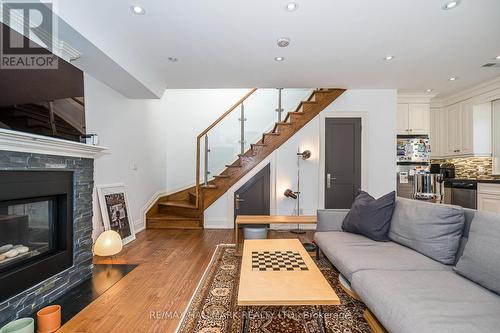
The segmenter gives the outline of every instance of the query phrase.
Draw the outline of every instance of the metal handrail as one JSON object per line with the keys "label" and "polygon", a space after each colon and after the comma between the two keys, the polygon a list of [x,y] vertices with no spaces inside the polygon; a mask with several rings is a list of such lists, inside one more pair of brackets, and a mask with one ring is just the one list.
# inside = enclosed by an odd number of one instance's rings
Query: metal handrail
{"label": "metal handrail", "polygon": [[[236,109],[249,97],[257,90],[257,88],[253,88],[245,95],[230,108],[215,121],[197,136],[196,157],[196,207],[200,208],[200,160],[201,154],[200,149],[201,145],[200,141],[205,135],[219,123]],[[206,153],[205,158],[206,160]]]}

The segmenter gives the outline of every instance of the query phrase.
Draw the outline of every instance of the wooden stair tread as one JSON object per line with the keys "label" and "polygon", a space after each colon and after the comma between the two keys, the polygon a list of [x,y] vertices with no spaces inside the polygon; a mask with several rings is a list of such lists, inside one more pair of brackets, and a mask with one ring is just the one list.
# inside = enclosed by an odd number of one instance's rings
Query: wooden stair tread
{"label": "wooden stair tread", "polygon": [[219,175],[215,175],[214,178],[230,178],[231,176],[223,174]]}
{"label": "wooden stair tread", "polygon": [[209,184],[207,185],[201,185],[200,187],[204,189],[217,189],[217,185]]}
{"label": "wooden stair tread", "polygon": [[280,135],[280,133],[274,132],[266,132],[268,133],[263,133],[263,135],[276,136]]}
{"label": "wooden stair tread", "polygon": [[179,207],[184,208],[197,209],[196,205],[188,202],[186,201],[166,201],[164,202],[160,202],[159,204],[160,206],[173,207]]}
{"label": "wooden stair tread", "polygon": [[225,165],[226,168],[240,168],[243,166],[241,165]]}
{"label": "wooden stair tread", "polygon": [[191,217],[181,216],[169,214],[162,214],[160,213],[146,218],[149,220],[170,220],[189,221],[200,221],[202,220],[201,217]]}

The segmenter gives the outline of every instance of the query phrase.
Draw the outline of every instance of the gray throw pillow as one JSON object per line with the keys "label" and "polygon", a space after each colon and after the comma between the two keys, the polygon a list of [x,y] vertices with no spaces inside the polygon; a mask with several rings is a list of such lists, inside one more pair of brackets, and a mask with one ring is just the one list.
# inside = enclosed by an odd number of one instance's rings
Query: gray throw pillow
{"label": "gray throw pillow", "polygon": [[462,207],[458,206],[446,205],[431,203],[408,199],[398,198],[396,204],[390,227],[389,238],[395,242],[401,244],[429,257],[446,265],[453,265],[456,261],[456,257],[464,227],[465,222],[464,211]]}
{"label": "gray throw pillow", "polygon": [[394,191],[376,200],[372,196],[365,192],[361,191],[359,195],[355,199],[349,212],[344,219],[342,227],[344,231],[363,235],[375,241],[389,241],[388,234],[392,215],[394,210],[395,198],[395,193]]}
{"label": "gray throw pillow", "polygon": [[458,273],[463,276],[500,295],[500,214],[477,211],[472,221],[468,239],[463,253],[454,269]]}

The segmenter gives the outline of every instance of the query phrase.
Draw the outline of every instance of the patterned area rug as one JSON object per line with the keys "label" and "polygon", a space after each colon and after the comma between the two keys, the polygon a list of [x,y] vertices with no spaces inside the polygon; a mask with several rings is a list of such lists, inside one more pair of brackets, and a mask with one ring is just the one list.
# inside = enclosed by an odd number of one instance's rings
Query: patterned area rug
{"label": "patterned area rug", "polygon": [[271,333],[292,332],[317,333],[321,332],[320,323],[326,328],[326,332],[358,333],[370,331],[362,313],[366,308],[363,303],[353,299],[342,290],[338,283],[338,272],[325,257],[316,263],[341,300],[341,306],[321,306],[324,321],[318,320],[318,308],[309,306],[265,307],[251,307],[247,313],[244,308],[237,306],[237,295],[241,258],[235,255],[235,245],[220,245],[216,248],[213,258],[194,295],[190,304],[186,310],[177,332],[182,333],[214,333],[241,332],[243,324],[243,315],[248,315],[249,321],[249,332],[256,333]]}

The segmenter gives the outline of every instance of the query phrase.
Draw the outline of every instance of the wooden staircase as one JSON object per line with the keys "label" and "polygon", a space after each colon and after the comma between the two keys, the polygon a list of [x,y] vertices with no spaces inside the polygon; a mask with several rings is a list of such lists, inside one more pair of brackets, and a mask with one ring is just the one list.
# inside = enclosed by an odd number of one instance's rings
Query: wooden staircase
{"label": "wooden staircase", "polygon": [[[239,180],[316,116],[343,93],[345,89],[319,89],[314,91],[308,99],[300,103],[295,111],[288,113],[283,122],[276,122],[272,130],[267,133],[263,133],[262,139],[255,143],[243,154],[238,155],[238,159],[230,165],[226,165],[226,169],[220,174],[215,176],[205,185],[195,186],[173,194],[161,197],[146,214],[146,228],[193,229],[203,229],[203,212]],[[208,128],[213,128],[213,124]]]}

